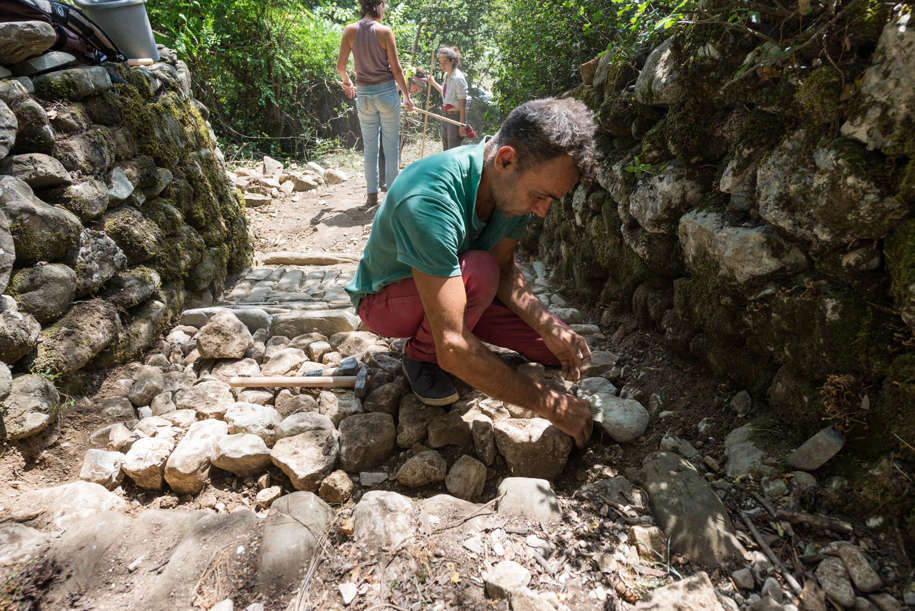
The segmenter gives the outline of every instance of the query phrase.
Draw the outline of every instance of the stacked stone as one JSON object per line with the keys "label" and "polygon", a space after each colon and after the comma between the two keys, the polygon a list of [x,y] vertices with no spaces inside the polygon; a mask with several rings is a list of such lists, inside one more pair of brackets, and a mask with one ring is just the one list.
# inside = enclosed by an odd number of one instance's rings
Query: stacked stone
{"label": "stacked stone", "polygon": [[[260,477],[271,464],[284,472],[295,489],[317,492],[331,502],[343,502],[353,488],[349,474],[372,486],[389,478],[413,488],[444,484],[449,493],[466,500],[480,497],[486,481],[502,464],[511,475],[550,479],[563,472],[573,441],[548,421],[522,409],[471,391],[449,409],[426,406],[409,392],[390,344],[371,333],[356,330],[357,321],[339,316],[340,310],[309,310],[276,314],[216,307],[184,312],[181,324],[172,329],[155,352],[121,384],[120,395],[105,398],[97,409],[113,421],[92,435],[93,448],[86,457],[81,477],[114,489],[127,475],[141,488],[159,491],[165,483],[177,494],[196,494],[207,484],[211,465],[242,478]],[[335,367],[346,357],[355,357],[367,365],[370,375],[366,394],[360,398],[347,389],[231,388],[227,381],[234,376],[288,376]],[[618,441],[630,441],[639,437],[648,425],[648,412],[634,399],[614,399],[615,388],[603,377],[592,377],[582,385],[600,398],[593,400],[603,426]],[[548,384],[565,389],[563,381],[537,364],[526,364],[520,370]],[[449,465],[440,450],[448,446],[458,457]],[[612,361],[597,351],[596,361]]]}
{"label": "stacked stone", "polygon": [[[695,356],[716,374],[739,382],[759,404],[766,404],[800,435],[812,435],[827,422],[853,428],[866,447],[905,450],[915,431],[911,411],[915,362],[910,347],[915,325],[915,189],[911,124],[915,121],[915,35],[906,6],[868,16],[868,29],[853,43],[855,60],[839,65],[775,61],[777,68],[768,65],[772,43],[712,26],[678,30],[635,65],[610,52],[582,66],[583,83],[572,92],[596,113],[603,156],[594,185],[580,185],[547,215],[540,232],[528,236],[568,289],[599,304],[630,305],[641,327],[662,332],[674,350]],[[837,395],[835,384],[851,389],[839,406],[825,399]],[[837,418],[837,413],[853,414],[865,427]],[[866,481],[868,469],[881,468],[876,460],[859,472]],[[867,503],[886,500],[877,492]]]}
{"label": "stacked stone", "polygon": [[[82,65],[71,54],[49,50],[58,37],[52,25],[40,22],[0,23],[0,294],[0,360],[16,370],[67,378],[85,368],[110,365],[138,355],[153,342],[185,302],[207,304],[220,292],[227,272],[245,265],[249,252],[243,211],[205,116],[207,110],[192,98],[189,70],[170,50],[161,48],[162,61],[147,67],[128,68],[126,64]],[[10,438],[23,436],[15,427],[7,427]]]}
{"label": "stacked stone", "polygon": [[283,194],[288,195],[310,191],[324,184],[330,185],[339,184],[349,179],[348,175],[340,169],[324,168],[315,162],[308,162],[305,168],[292,167],[285,169],[282,163],[268,156],[264,156],[263,161],[256,164],[254,169],[238,168],[229,175],[235,185],[244,192],[245,206],[256,207],[267,205]]}

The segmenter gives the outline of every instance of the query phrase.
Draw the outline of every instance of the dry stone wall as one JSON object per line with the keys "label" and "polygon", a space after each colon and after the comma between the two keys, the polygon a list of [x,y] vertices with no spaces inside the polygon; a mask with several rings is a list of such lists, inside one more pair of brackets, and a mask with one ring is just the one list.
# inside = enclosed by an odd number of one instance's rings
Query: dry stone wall
{"label": "dry stone wall", "polygon": [[251,257],[243,204],[225,169],[224,161],[207,119],[207,109],[193,98],[188,68],[169,49],[160,47],[161,61],[145,67],[129,67],[125,64],[81,65],[70,54],[49,50],[57,38],[51,26],[38,22],[4,23],[0,35],[0,338],[0,368],[42,374],[53,380],[75,380],[82,371],[121,362],[136,356],[157,339],[170,320],[184,308],[210,305],[230,272],[243,268]]}
{"label": "dry stone wall", "polygon": [[569,94],[586,102],[599,120],[599,139],[604,158],[595,184],[578,186],[525,239],[556,271],[554,279],[601,307],[630,306],[642,326],[662,332],[673,347],[698,358],[715,372],[744,386],[801,440],[828,423],[847,433],[872,470],[865,478],[876,502],[892,469],[886,452],[907,453],[898,439],[915,440],[915,355],[912,350],[915,321],[915,92],[915,35],[910,16],[884,7],[857,17],[854,36],[824,45],[846,45],[836,65],[807,50],[792,60],[741,73],[770,51],[758,38],[712,24],[682,29],[635,61],[615,61],[612,50],[582,66],[583,83]]}

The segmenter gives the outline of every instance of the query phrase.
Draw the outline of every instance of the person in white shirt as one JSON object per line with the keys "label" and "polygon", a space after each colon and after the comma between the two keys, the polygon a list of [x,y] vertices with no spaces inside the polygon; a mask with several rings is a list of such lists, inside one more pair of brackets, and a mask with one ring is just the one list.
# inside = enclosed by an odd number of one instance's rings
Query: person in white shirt
{"label": "person in white shirt", "polygon": [[[429,75],[430,82],[443,97],[442,110],[444,115],[461,123],[466,123],[467,97],[467,82],[463,73],[458,67],[460,63],[460,53],[457,47],[444,46],[439,49],[437,55],[440,67],[445,74],[445,78],[441,84],[435,81],[433,76]],[[461,139],[468,135],[464,127],[442,122],[442,135],[443,151],[463,144]]]}

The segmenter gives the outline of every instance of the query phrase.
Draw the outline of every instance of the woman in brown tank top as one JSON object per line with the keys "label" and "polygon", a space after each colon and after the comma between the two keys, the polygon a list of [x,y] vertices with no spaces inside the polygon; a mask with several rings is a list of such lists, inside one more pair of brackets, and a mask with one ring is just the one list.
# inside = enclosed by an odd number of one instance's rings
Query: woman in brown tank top
{"label": "woman in brown tank top", "polygon": [[[400,114],[400,99],[397,89],[403,92],[405,105],[411,110],[413,106],[398,57],[395,39],[391,29],[380,24],[387,4],[382,0],[360,0],[361,19],[357,22],[346,26],[343,33],[337,64],[345,95],[350,98],[356,97],[356,104],[363,140],[367,196],[365,205],[372,206],[378,203],[378,164],[379,136],[383,147],[385,160],[385,176],[388,187],[392,184],[398,173]],[[354,55],[356,77],[354,85],[347,72],[347,64],[350,53]]]}

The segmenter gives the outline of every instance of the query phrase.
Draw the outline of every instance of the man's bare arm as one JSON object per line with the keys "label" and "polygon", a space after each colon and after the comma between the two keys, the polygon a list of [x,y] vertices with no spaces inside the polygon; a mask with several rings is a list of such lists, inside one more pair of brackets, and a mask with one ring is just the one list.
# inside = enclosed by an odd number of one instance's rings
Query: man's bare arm
{"label": "man's bare arm", "polygon": [[464,326],[464,314],[466,307],[466,294],[461,276],[446,278],[429,275],[414,269],[413,276],[433,335],[439,366],[491,397],[529,409],[553,422],[556,426],[574,438],[580,448],[591,435],[591,416],[587,401],[554,391],[512,370],[490,351]]}
{"label": "man's bare arm", "polygon": [[537,332],[543,339],[549,349],[560,361],[564,378],[573,381],[580,379],[582,370],[590,361],[591,351],[583,337],[558,322],[534,293],[532,287],[519,268],[514,257],[516,240],[505,238],[491,250],[500,267],[500,282],[496,297]]}

